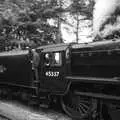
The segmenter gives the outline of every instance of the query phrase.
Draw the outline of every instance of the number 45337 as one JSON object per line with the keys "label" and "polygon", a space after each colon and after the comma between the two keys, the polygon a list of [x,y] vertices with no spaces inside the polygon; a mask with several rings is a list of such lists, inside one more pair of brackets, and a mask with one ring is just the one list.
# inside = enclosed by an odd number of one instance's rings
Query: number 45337
{"label": "number 45337", "polygon": [[48,71],[45,73],[45,77],[46,76],[58,77],[59,76],[59,72]]}

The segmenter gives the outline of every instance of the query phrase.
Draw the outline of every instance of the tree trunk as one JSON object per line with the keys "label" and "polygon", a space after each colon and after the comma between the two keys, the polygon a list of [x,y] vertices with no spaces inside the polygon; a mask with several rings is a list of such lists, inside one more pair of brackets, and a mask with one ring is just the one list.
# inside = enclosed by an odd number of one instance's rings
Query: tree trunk
{"label": "tree trunk", "polygon": [[61,22],[60,18],[61,14],[58,18],[58,26],[57,37],[55,38],[57,38],[56,42],[59,43],[61,43]]}
{"label": "tree trunk", "polygon": [[[63,42],[61,40],[61,13],[59,13],[58,18],[58,23],[57,27],[58,25],[57,37],[55,38],[57,38],[56,42],[59,43]],[[59,5],[61,9],[62,5],[61,0],[59,0]]]}
{"label": "tree trunk", "polygon": [[79,38],[79,13],[77,13],[77,20],[76,33],[76,41],[78,44]]}

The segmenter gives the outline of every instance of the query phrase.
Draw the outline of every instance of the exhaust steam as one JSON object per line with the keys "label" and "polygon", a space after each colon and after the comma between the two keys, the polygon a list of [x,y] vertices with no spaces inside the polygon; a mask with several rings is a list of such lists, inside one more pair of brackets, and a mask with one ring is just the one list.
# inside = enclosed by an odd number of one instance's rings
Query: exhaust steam
{"label": "exhaust steam", "polygon": [[99,37],[104,38],[112,34],[116,31],[120,31],[120,0],[95,0],[95,3],[93,17],[93,25],[94,35],[95,37],[97,36],[101,36]]}

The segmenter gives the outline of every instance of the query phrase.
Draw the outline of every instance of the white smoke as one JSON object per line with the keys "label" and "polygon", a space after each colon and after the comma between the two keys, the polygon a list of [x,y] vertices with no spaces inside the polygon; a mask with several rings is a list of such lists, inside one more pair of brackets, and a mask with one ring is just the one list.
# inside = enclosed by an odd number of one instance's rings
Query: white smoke
{"label": "white smoke", "polygon": [[120,29],[120,16],[118,16],[116,22],[113,24],[107,24],[104,29],[101,33],[101,36],[105,37],[106,36],[113,34],[115,34],[112,32],[117,31],[119,31]]}
{"label": "white smoke", "polygon": [[[116,8],[120,6],[120,0],[95,0],[95,3],[93,17],[93,25],[94,35],[97,36],[95,35],[100,35],[100,30],[102,26],[111,16],[115,12]],[[105,29],[106,29],[104,32],[101,33],[105,35],[105,33],[104,33],[105,31],[108,35],[111,30],[112,32],[112,25],[105,25]],[[119,24],[114,24],[114,28],[115,27]],[[110,31],[107,29],[109,27]],[[119,22],[120,24],[120,21],[116,21]]]}

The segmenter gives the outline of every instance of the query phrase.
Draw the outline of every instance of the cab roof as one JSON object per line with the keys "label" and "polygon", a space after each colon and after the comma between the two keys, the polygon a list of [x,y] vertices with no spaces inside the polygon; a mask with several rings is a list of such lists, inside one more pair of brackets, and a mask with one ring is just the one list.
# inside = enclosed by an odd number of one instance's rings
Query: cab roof
{"label": "cab roof", "polygon": [[13,51],[8,51],[0,52],[0,56],[11,56],[24,55],[28,54],[29,51],[27,50],[11,50]]}
{"label": "cab roof", "polygon": [[39,50],[43,52],[49,52],[62,51],[66,50],[68,48],[69,44],[61,43],[59,44],[55,44],[49,45],[41,46],[36,49],[36,50],[40,51]]}
{"label": "cab roof", "polygon": [[115,47],[119,48],[118,47],[120,48],[120,39],[112,39],[110,40],[106,40],[93,42],[85,43],[74,44],[72,45],[72,49],[81,49],[85,48],[86,50],[86,48],[93,49],[106,49],[117,48]]}

